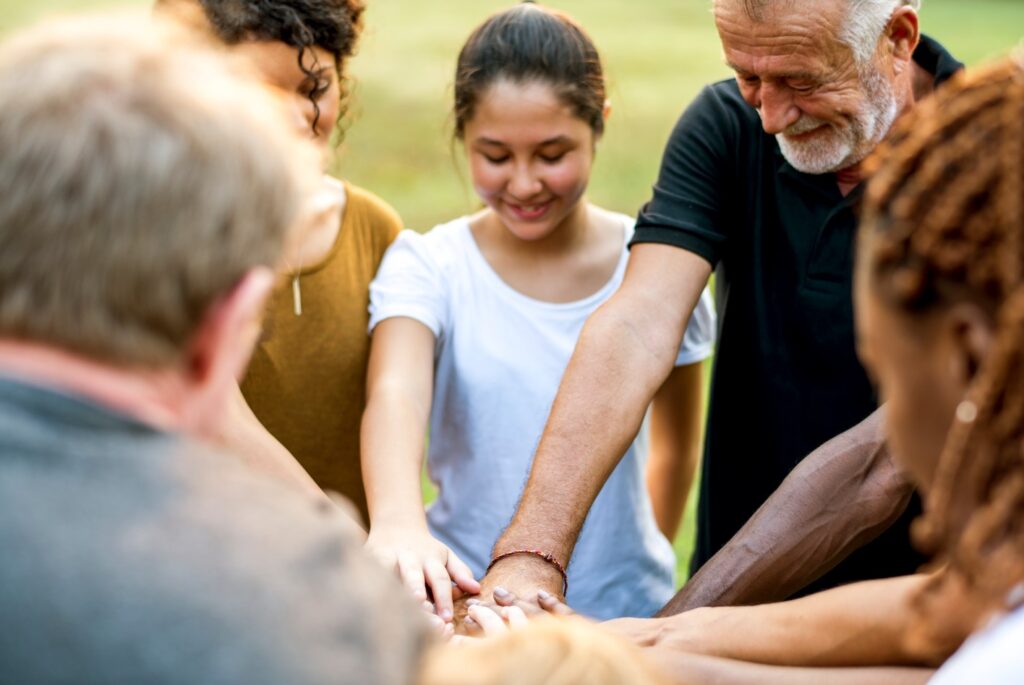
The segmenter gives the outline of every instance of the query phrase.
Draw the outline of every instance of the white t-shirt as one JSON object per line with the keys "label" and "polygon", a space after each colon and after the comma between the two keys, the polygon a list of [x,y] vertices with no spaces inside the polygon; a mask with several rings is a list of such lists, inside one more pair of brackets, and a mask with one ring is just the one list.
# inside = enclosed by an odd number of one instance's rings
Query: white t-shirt
{"label": "white t-shirt", "polygon": [[[485,571],[492,547],[513,515],[560,381],[587,317],[617,289],[624,275],[634,220],[620,214],[625,227],[622,257],[611,280],[595,294],[571,303],[548,303],[525,296],[504,283],[479,251],[466,217],[438,226],[425,235],[403,230],[387,252],[370,290],[370,330],[387,318],[408,317],[425,324],[435,334],[435,376],[427,467],[439,495],[428,511],[429,530],[468,564],[479,579]],[[598,618],[652,615],[671,597],[674,587],[674,552],[657,527],[645,485],[642,460],[635,442],[604,486],[588,516],[569,565],[569,603],[579,612]],[[709,357],[717,327],[711,295],[705,288],[687,328],[677,365],[694,363]]]}
{"label": "white t-shirt", "polygon": [[990,627],[971,637],[943,666],[929,681],[929,685],[1021,685],[1024,681],[1024,606],[999,620]]}

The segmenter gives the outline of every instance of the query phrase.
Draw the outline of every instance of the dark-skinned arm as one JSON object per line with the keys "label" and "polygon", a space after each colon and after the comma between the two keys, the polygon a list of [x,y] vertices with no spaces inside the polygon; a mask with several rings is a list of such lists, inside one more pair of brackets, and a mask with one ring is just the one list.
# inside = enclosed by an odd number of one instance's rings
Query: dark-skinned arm
{"label": "dark-skinned arm", "polygon": [[904,512],[914,488],[892,460],[882,437],[883,407],[846,432],[829,441],[805,458],[726,546],[713,556],[657,615],[666,616],[705,606],[756,604],[784,599],[821,577],[857,549],[877,537]]}
{"label": "dark-skinned arm", "polygon": [[[633,247],[624,281],[619,290],[588,319],[562,381],[516,513],[494,548],[495,556],[516,549],[539,549],[566,563],[570,559],[578,534],[594,499],[635,436],[651,400],[672,371],[686,324],[711,271],[708,262],[693,253],[660,244],[641,244]],[[538,589],[560,595],[563,581],[557,569],[537,556],[513,555],[497,563],[482,581],[481,601],[490,601],[494,587],[505,587],[535,610]]]}

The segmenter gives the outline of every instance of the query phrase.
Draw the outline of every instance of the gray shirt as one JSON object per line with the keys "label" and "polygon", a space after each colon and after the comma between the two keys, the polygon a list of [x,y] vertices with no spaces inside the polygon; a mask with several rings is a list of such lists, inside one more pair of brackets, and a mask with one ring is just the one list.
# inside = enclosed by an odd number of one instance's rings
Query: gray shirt
{"label": "gray shirt", "polygon": [[48,683],[153,685],[165,683],[226,684],[403,683],[411,681],[425,636],[419,615],[389,575],[364,557],[352,524],[330,505],[304,498],[247,469],[236,459],[121,416],[82,399],[0,377],[0,685]]}

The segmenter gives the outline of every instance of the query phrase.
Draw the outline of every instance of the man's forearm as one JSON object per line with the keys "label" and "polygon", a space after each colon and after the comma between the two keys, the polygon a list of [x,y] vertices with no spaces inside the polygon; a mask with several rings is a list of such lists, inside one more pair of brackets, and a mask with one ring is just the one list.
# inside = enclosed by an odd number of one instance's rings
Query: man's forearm
{"label": "man's forearm", "polygon": [[613,311],[599,310],[587,323],[570,365],[566,372],[533,464],[529,480],[512,523],[495,546],[495,551],[525,547],[540,547],[564,560],[568,560],[589,509],[604,483],[635,436],[652,397],[672,366],[671,354],[660,359],[635,353],[636,343],[629,325]]}
{"label": "man's forearm", "polygon": [[753,604],[784,599],[827,573],[856,549],[872,540],[892,524],[906,508],[913,490],[911,484],[893,463],[884,445],[881,428],[884,410],[880,409],[855,427],[826,443],[802,461],[732,540],[710,560],[658,614],[663,617],[702,606]]}
{"label": "man's forearm", "polygon": [[699,256],[673,247],[643,244],[634,247],[621,289],[587,321],[561,384],[531,469],[530,476],[513,521],[494,547],[496,553],[523,548],[540,548],[567,562],[593,500],[635,436],[652,398],[672,369],[690,315],[710,273],[710,265]]}

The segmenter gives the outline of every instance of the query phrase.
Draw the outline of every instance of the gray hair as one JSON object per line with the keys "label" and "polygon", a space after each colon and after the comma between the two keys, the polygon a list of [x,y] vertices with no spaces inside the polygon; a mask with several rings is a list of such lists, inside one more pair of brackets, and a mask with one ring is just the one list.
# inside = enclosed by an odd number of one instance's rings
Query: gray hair
{"label": "gray hair", "polygon": [[301,145],[266,91],[228,65],[225,57],[191,44],[148,21],[106,18],[45,25],[17,36],[0,47],[0,292],[0,336],[46,344],[116,365],[158,368],[177,363],[209,308],[257,265],[277,266],[285,237],[305,198],[307,158],[295,155]]}
{"label": "gray hair", "polygon": [[[896,10],[902,7],[909,7],[919,11],[922,0],[843,0],[847,5],[843,23],[840,28],[838,37],[840,41],[851,48],[858,65],[866,65],[874,55],[879,39],[887,24]],[[749,17],[756,21],[763,21],[771,8],[777,8],[780,4],[793,5],[800,0],[742,0],[743,7]]]}
{"label": "gray hair", "polygon": [[870,62],[876,51],[879,39],[895,11],[902,7],[909,7],[915,10],[920,10],[921,0],[846,0],[848,5],[843,25],[840,30],[839,39],[851,49],[858,64],[865,65]]}

